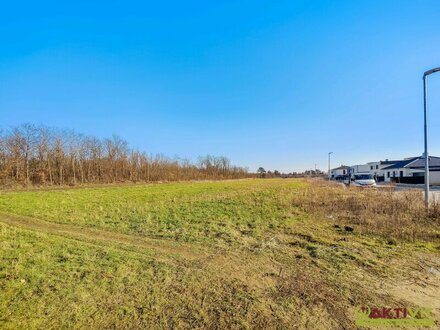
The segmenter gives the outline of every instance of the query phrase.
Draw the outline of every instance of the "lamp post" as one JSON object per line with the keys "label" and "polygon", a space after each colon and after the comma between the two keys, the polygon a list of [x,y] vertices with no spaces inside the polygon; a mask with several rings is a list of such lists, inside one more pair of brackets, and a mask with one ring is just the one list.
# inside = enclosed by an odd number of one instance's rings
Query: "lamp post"
{"label": "lamp post", "polygon": [[331,177],[331,154],[333,154],[333,152],[329,152],[328,155],[328,177],[329,181]]}
{"label": "lamp post", "polygon": [[424,146],[425,168],[425,201],[426,207],[429,207],[429,165],[428,142],[428,138],[427,115],[427,77],[432,74],[440,71],[440,67],[438,67],[433,69],[426,71],[423,76],[424,103]]}

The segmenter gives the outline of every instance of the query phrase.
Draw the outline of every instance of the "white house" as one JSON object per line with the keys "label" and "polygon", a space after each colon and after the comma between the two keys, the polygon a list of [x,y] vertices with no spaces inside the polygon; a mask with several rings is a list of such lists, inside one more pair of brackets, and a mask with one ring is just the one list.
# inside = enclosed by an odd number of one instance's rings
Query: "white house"
{"label": "white house", "polygon": [[[370,162],[366,164],[350,166],[349,174],[367,173],[373,175],[379,183],[384,181],[387,182],[410,183],[419,184],[424,183],[424,167],[425,159],[422,157],[411,157],[401,160],[389,160],[374,162]],[[434,185],[440,185],[440,157],[429,156],[430,179],[430,183]]]}
{"label": "white house", "polygon": [[[383,168],[385,178],[385,182],[416,183],[424,183],[424,177],[425,157],[414,157],[407,159],[403,160],[389,166]],[[430,184],[436,185],[440,185],[440,157],[429,156],[428,166],[429,164]]]}
{"label": "white house", "polygon": [[336,168],[332,169],[331,168],[330,175],[330,179],[335,179],[336,177],[349,174],[350,170],[350,167],[348,166],[342,165]]}
{"label": "white house", "polygon": [[382,170],[386,167],[393,165],[401,160],[391,160],[391,161],[387,159],[388,160],[382,161],[370,162],[366,164],[361,165],[357,165],[351,166],[350,172],[351,174],[366,173],[371,174],[379,182],[385,181],[385,172]]}
{"label": "white house", "polygon": [[365,173],[369,173],[370,168],[369,164],[364,164],[362,165],[355,165],[350,167],[350,173],[352,174]]}

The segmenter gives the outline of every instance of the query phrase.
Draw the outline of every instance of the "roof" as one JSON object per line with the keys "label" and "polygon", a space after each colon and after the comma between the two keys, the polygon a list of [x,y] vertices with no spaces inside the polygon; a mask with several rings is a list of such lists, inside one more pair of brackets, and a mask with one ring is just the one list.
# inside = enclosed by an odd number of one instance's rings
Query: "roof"
{"label": "roof", "polygon": [[[425,164],[425,159],[422,157],[414,157],[412,158],[399,161],[398,161],[392,165],[387,167],[383,168],[383,170],[395,169],[407,167],[408,168],[424,168]],[[432,167],[440,167],[440,157],[436,157],[432,156],[430,157],[429,158],[429,166]]]}
{"label": "roof", "polygon": [[386,160],[384,161],[380,161],[380,164],[383,165],[391,165],[401,161],[402,160]]}
{"label": "roof", "polygon": [[336,168],[332,169],[333,170],[331,171],[336,170],[350,169],[350,167],[349,166],[342,165]]}
{"label": "roof", "polygon": [[413,158],[404,160],[400,160],[393,164],[387,167],[383,168],[383,170],[394,169],[402,168],[405,167],[416,160],[417,160],[418,157]]}
{"label": "roof", "polygon": [[[412,168],[424,168],[425,164],[425,158],[420,157],[414,162],[412,163],[407,167]],[[440,157],[435,157],[431,156],[430,158],[429,156],[429,167],[440,167]]]}

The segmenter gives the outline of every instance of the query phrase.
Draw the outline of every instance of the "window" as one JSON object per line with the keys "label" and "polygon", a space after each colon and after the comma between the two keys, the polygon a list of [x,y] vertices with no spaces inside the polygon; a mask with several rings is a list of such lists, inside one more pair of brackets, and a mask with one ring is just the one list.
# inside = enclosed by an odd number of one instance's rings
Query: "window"
{"label": "window", "polygon": [[346,170],[343,170],[343,174],[345,175],[346,174]]}
{"label": "window", "polygon": [[376,169],[380,168],[378,167],[380,166],[376,165]]}
{"label": "window", "polygon": [[370,174],[361,174],[357,175],[354,175],[354,179],[357,180],[369,180],[373,179],[373,176]]}
{"label": "window", "polygon": [[400,171],[400,177],[403,177],[403,171]]}
{"label": "window", "polygon": [[370,169],[373,170],[373,166],[370,166]]}
{"label": "window", "polygon": [[390,178],[390,172],[388,170],[387,175],[387,177]]}

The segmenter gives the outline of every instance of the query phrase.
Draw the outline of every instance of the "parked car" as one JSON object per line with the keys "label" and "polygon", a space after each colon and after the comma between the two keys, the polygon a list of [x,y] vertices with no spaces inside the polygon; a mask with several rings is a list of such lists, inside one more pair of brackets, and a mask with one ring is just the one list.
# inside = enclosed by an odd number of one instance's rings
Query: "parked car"
{"label": "parked car", "polygon": [[355,186],[356,187],[376,187],[376,182],[374,178],[371,174],[364,174],[358,173],[360,174],[355,174],[350,177],[349,176],[350,180],[345,180],[344,183]]}
{"label": "parked car", "polygon": [[334,179],[335,181],[344,182],[347,180],[348,176],[349,175],[337,175]]}

